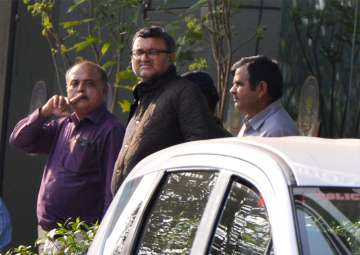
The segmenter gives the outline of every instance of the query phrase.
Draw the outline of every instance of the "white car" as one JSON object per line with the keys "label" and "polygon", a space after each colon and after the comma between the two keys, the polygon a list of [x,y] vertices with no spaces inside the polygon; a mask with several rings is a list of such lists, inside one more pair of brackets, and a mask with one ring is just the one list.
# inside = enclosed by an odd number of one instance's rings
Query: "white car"
{"label": "white car", "polygon": [[283,255],[308,254],[360,254],[360,139],[327,139],[303,137],[259,138],[229,138],[192,142],[174,146],[151,155],[143,160],[134,168],[118,191],[103,220],[88,253],[92,255],[129,254],[193,254],[279,254]]}

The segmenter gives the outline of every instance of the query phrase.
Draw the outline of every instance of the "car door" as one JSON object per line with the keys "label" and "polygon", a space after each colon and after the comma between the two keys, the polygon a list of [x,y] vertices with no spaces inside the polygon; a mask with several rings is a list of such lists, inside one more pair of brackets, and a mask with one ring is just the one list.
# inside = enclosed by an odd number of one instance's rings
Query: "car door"
{"label": "car door", "polygon": [[[250,183],[224,170],[214,169],[194,168],[192,169],[173,169],[167,172],[154,197],[143,217],[143,221],[131,249],[131,253],[138,254],[193,254],[270,254],[272,250],[271,241],[271,230],[264,200],[258,190]],[[207,229],[198,229],[201,221],[206,223]],[[200,244],[194,245],[195,237],[200,238]]]}
{"label": "car door", "polygon": [[102,223],[99,230],[101,238],[97,236],[88,254],[197,254],[271,254],[273,250],[272,245],[272,226],[268,213],[266,201],[271,201],[272,194],[268,179],[261,170],[247,162],[233,158],[220,156],[196,155],[196,157],[184,156],[168,162],[158,170],[134,177],[127,180],[116,197]]}

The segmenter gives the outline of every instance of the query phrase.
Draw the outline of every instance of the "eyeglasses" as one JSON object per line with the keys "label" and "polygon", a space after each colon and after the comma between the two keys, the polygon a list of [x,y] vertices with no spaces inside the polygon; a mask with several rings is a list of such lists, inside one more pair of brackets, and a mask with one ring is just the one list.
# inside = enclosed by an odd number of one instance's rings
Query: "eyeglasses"
{"label": "eyeglasses", "polygon": [[147,56],[151,58],[154,58],[158,56],[163,53],[170,54],[168,53],[172,53],[171,52],[167,50],[156,49],[152,49],[146,50],[139,49],[137,50],[132,51],[131,55],[135,58],[140,58],[144,53]]}

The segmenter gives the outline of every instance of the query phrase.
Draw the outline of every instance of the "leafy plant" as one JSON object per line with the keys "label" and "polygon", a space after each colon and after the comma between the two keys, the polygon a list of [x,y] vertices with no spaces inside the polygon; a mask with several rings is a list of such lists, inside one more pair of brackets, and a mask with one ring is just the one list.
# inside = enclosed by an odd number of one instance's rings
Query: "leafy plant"
{"label": "leafy plant", "polygon": [[[41,17],[42,34],[46,39],[48,43],[56,76],[58,90],[60,94],[64,94],[62,84],[64,84],[64,75],[67,69],[75,62],[82,59],[89,59],[97,63],[107,70],[108,75],[112,83],[113,92],[108,99],[110,111],[114,111],[119,98],[119,89],[132,90],[133,86],[137,80],[133,74],[127,70],[128,64],[128,55],[124,52],[129,43],[130,38],[137,27],[140,11],[142,4],[142,0],[105,0],[101,1],[89,0],[73,0],[68,2],[51,0],[22,0],[33,17]],[[55,12],[63,3],[66,9],[66,15],[60,15],[60,19],[55,22]]]}
{"label": "leafy plant", "polygon": [[[69,219],[63,224],[58,224],[58,227],[48,232],[44,238],[39,239],[35,242],[35,246],[43,246],[44,252],[46,254],[51,254],[64,255],[62,254],[73,255],[86,254],[87,251],[92,242],[97,231],[99,226],[98,222],[92,225],[87,224],[79,218],[77,218],[73,221]],[[5,255],[33,255],[38,253],[34,253],[35,247],[21,245],[11,249],[6,252]]]}
{"label": "leafy plant", "polygon": [[332,226],[336,235],[340,237],[344,242],[346,244],[347,244],[353,255],[354,254],[359,255],[360,253],[360,243],[357,237],[359,237],[360,235],[360,221],[355,221],[354,223],[348,222],[344,222],[341,224],[336,224],[336,223]]}
{"label": "leafy plant", "polygon": [[5,254],[6,255],[35,255],[38,253],[35,253],[32,246],[27,246],[21,245],[17,247],[9,249]]}

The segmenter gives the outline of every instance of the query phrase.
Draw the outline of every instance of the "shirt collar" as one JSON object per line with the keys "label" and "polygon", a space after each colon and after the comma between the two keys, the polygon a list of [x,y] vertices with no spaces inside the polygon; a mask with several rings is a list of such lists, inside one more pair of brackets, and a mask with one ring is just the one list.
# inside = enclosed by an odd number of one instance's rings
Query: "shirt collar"
{"label": "shirt collar", "polygon": [[[84,119],[88,120],[95,124],[98,124],[101,120],[106,111],[107,111],[106,108],[105,104],[102,104],[99,108],[95,110],[86,116]],[[75,125],[77,125],[82,121],[77,117],[76,113],[72,113],[69,118],[72,123],[73,121]]]}
{"label": "shirt collar", "polygon": [[250,126],[253,130],[259,130],[265,121],[271,115],[276,112],[281,108],[281,104],[280,100],[276,100],[265,108],[265,109],[261,111],[251,118],[245,117],[244,122],[246,126]]}

